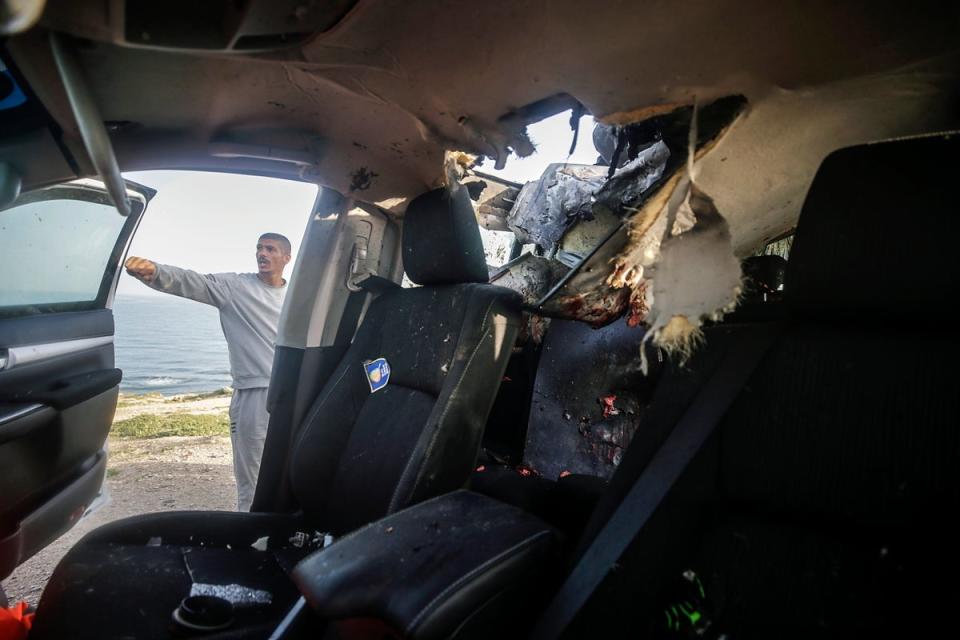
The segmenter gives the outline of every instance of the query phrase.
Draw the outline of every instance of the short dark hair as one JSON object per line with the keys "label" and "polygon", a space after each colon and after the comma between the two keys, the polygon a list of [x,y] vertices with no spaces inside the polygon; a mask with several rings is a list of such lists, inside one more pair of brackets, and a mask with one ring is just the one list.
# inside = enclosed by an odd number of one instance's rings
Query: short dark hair
{"label": "short dark hair", "polygon": [[279,242],[287,254],[290,254],[292,250],[292,246],[288,238],[281,234],[269,232],[261,234],[260,239],[274,240]]}

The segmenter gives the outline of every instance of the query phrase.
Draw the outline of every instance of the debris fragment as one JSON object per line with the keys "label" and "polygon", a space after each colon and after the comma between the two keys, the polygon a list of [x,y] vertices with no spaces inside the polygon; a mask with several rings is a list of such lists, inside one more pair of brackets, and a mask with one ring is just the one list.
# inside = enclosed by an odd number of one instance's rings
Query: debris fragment
{"label": "debris fragment", "polygon": [[475,202],[478,201],[483,191],[487,189],[488,183],[483,180],[476,180],[463,184],[467,188],[470,199]]}
{"label": "debris fragment", "polygon": [[644,323],[650,310],[647,300],[647,282],[641,282],[638,286],[631,291],[626,322],[629,327],[634,328]]}
{"label": "debris fragment", "polygon": [[683,315],[675,315],[670,318],[665,325],[656,330],[656,336],[657,344],[663,348],[669,356],[678,356],[681,363],[685,362],[689,358],[696,347],[702,340],[702,330]]}
{"label": "debris fragment", "polygon": [[668,147],[661,141],[657,141],[638,154],[636,158],[631,160],[616,171],[609,180],[605,180],[595,196],[597,204],[619,214],[624,208],[631,206],[662,177],[670,154]]}
{"label": "debris fragment", "polygon": [[579,420],[578,426],[578,430],[581,436],[587,436],[591,433],[590,422],[589,418],[583,415]]}
{"label": "debris fragment", "polygon": [[365,167],[360,167],[358,170],[351,174],[351,181],[349,190],[352,192],[359,191],[363,191],[369,189],[374,178],[378,177],[379,174]]}
{"label": "debris fragment", "polygon": [[602,408],[602,417],[605,419],[610,417],[619,415],[620,413],[619,409],[615,407],[615,403],[617,396],[614,394],[610,394],[599,398],[598,400]]}
{"label": "debris fragment", "polygon": [[260,551],[266,551],[269,539],[269,537],[265,536],[258,539],[249,546],[254,549]]}
{"label": "debris fragment", "polygon": [[524,477],[530,477],[536,475],[541,475],[529,466],[525,464],[522,464],[514,468],[518,474]]}
{"label": "debris fragment", "polygon": [[270,605],[272,601],[272,595],[269,591],[257,589],[233,583],[224,585],[201,583],[192,583],[189,596],[214,596],[230,602],[233,606],[238,608]]}
{"label": "debris fragment", "polygon": [[486,468],[485,465],[480,465],[474,470],[477,472],[481,472],[485,471]]}
{"label": "debris fragment", "polygon": [[301,548],[309,542],[310,538],[309,534],[305,532],[299,531],[292,536],[287,540],[291,545],[296,548]]}
{"label": "debris fragment", "polygon": [[569,470],[564,470],[559,474],[559,478],[564,478],[569,476],[573,474]]}
{"label": "debris fragment", "polygon": [[585,108],[582,104],[578,102],[571,111],[569,123],[573,133],[573,137],[570,148],[567,155],[570,156],[575,152],[579,136],[580,122],[585,112]]}
{"label": "debris fragment", "polygon": [[459,151],[446,151],[444,154],[444,185],[448,191],[453,192],[459,189],[461,181],[466,175],[468,170],[476,164],[478,157],[474,155]]}
{"label": "debris fragment", "polygon": [[507,217],[507,223],[522,244],[535,244],[548,253],[552,253],[560,239],[569,227],[581,218],[589,219],[592,215],[593,194],[603,185],[606,169],[601,166],[553,163],[545,169],[540,179],[526,184],[520,191],[515,204]]}

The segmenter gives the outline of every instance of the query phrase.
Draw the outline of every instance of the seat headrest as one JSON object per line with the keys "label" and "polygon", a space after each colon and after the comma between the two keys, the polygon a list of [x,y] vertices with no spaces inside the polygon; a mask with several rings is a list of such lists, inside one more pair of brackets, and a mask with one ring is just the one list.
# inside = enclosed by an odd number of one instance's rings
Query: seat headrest
{"label": "seat headrest", "polygon": [[834,316],[864,316],[879,320],[920,316],[931,310],[941,311],[947,302],[955,299],[960,291],[960,260],[955,245],[960,228],[957,199],[953,191],[960,153],[960,137],[945,135],[878,143],[842,149],[828,156],[817,172],[802,210],[788,264],[785,285],[785,299],[794,315],[827,314]]}
{"label": "seat headrest", "polygon": [[452,195],[445,189],[440,188],[421,195],[410,202],[404,215],[402,245],[405,271],[412,282],[423,285],[477,282],[488,283],[488,272],[481,237],[469,196],[465,188],[460,188]]}
{"label": "seat headrest", "polygon": [[742,270],[744,277],[744,298],[757,299],[763,299],[763,295],[777,292],[783,284],[787,263],[785,259],[777,255],[763,255],[761,256],[754,256],[744,259],[742,263]]}

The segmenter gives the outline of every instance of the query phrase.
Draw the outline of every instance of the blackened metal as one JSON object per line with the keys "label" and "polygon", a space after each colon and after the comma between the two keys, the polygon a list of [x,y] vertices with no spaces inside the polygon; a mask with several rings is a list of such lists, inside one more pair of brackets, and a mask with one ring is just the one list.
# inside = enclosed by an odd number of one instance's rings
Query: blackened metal
{"label": "blackened metal", "polygon": [[536,122],[570,109],[583,108],[582,104],[574,97],[566,93],[559,93],[515,109],[497,119],[501,122],[518,122],[524,124]]}
{"label": "blackened metal", "polygon": [[577,145],[581,119],[584,114],[585,110],[582,104],[578,103],[576,107],[571,110],[570,125],[573,132],[573,137],[568,154],[570,157],[574,152]]}
{"label": "blackened metal", "polygon": [[607,177],[609,180],[613,177],[618,167],[620,157],[627,143],[627,136],[624,128],[619,128],[616,132],[617,143],[610,161],[610,165],[608,170]]}
{"label": "blackened metal", "polygon": [[482,180],[476,180],[478,181],[467,182],[463,184],[467,189],[471,200],[478,201],[482,192],[488,187],[487,183]]}

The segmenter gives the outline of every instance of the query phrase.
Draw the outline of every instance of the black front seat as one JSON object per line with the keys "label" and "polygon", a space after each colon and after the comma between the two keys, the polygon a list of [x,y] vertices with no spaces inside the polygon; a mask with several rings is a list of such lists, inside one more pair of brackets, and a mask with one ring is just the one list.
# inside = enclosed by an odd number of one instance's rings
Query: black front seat
{"label": "black front seat", "polygon": [[[567,631],[566,637],[607,637],[627,620],[645,638],[928,638],[946,635],[944,614],[960,606],[958,527],[953,511],[960,498],[960,382],[956,372],[960,343],[952,323],[942,321],[942,310],[960,295],[960,262],[952,246],[960,228],[952,185],[960,152],[960,138],[950,134],[864,145],[836,151],[824,161],[806,196],[787,270],[780,332],[708,440]],[[770,328],[754,322],[706,328],[704,346],[683,366],[668,367],[615,476],[586,529],[581,554],[646,468],[657,450],[730,349],[741,347],[745,335]]]}
{"label": "black front seat", "polygon": [[[261,591],[252,600],[269,598],[271,604],[236,608],[234,625],[210,637],[261,637],[298,596],[285,572],[305,553],[289,544],[298,532],[341,534],[427,498],[458,489],[466,483],[476,459],[483,429],[519,327],[520,299],[516,292],[489,285],[480,234],[465,189],[452,196],[443,190],[431,191],[410,202],[404,222],[403,253],[407,275],[422,287],[392,290],[374,299],[350,347],[308,413],[291,451],[291,489],[302,510],[296,514],[208,512],[171,512],[127,518],[92,531],[61,562],[43,593],[32,634],[33,638],[169,637],[170,614],[192,589],[213,590],[235,585]],[[391,371],[387,386],[372,393],[363,364],[381,358],[388,361]]]}

